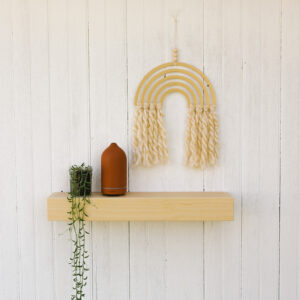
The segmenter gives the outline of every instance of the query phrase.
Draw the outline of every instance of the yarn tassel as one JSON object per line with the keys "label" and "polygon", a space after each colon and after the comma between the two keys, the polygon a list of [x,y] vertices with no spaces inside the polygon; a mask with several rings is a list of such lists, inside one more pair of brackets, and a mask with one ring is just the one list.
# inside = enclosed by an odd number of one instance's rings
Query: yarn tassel
{"label": "yarn tassel", "polygon": [[167,162],[168,158],[168,151],[167,146],[166,131],[164,127],[163,120],[163,116],[160,105],[147,104],[145,105],[138,106],[136,110],[133,131],[133,142],[134,164],[136,166],[140,165],[145,167],[149,167],[157,164],[161,164]]}
{"label": "yarn tassel", "polygon": [[[190,107],[187,116],[186,138],[185,145],[186,150],[185,157],[185,164],[190,167],[203,169],[207,167],[216,165],[218,158],[219,139],[218,141],[219,126],[217,116],[214,107],[203,107],[198,105]],[[140,165],[148,167],[158,164],[162,164],[168,161],[168,153],[166,133],[163,120],[163,115],[160,104],[145,104],[137,107],[135,117],[133,132],[133,143],[134,165]]]}
{"label": "yarn tassel", "polygon": [[193,105],[189,108],[188,117],[188,125],[186,141],[187,149],[187,155],[186,153],[187,159],[187,165],[191,167],[198,167],[199,163],[198,154],[198,143],[197,124],[196,109]]}
{"label": "yarn tassel", "polygon": [[158,162],[158,137],[157,139],[158,133],[158,128],[156,114],[156,109],[154,104],[150,104],[148,117],[149,116],[148,136],[148,146],[150,154],[150,165],[156,165]]}
{"label": "yarn tassel", "polygon": [[215,107],[212,107],[211,109],[211,113],[214,127],[213,136],[214,152],[215,162],[214,166],[217,163],[218,159],[219,140],[219,124],[216,112],[215,111]]}
{"label": "yarn tassel", "polygon": [[158,149],[159,159],[159,163],[166,163],[168,160],[168,153],[167,142],[166,131],[164,125],[163,119],[163,115],[160,104],[157,104],[156,109],[156,114],[158,130]]}
{"label": "yarn tassel", "polygon": [[185,164],[188,166],[190,166],[191,150],[190,150],[191,132],[191,127],[193,115],[193,109],[190,107],[188,111],[186,125],[186,129],[185,146]]}
{"label": "yarn tassel", "polygon": [[215,130],[213,116],[212,112],[210,108],[209,108],[204,112],[206,113],[208,128],[208,148],[207,146],[208,151],[208,155],[207,160],[208,158],[207,164],[211,166],[214,166],[216,163],[215,141]]}
{"label": "yarn tassel", "polygon": [[133,129],[133,162],[135,166],[140,165],[142,161],[141,141],[142,137],[142,111],[142,107],[140,104],[136,109],[135,113],[135,117]]}
{"label": "yarn tassel", "polygon": [[197,134],[197,167],[200,167],[201,169],[201,152],[203,151],[202,146],[202,130],[201,132],[202,124],[202,113],[203,109],[201,105],[198,104],[196,107],[196,115],[195,113],[196,118]]}
{"label": "yarn tassel", "polygon": [[144,105],[143,109],[142,124],[142,165],[147,167],[152,165],[151,164],[150,154],[149,147],[149,133],[148,129],[149,125],[149,107],[148,105]]}
{"label": "yarn tassel", "polygon": [[201,112],[201,128],[198,129],[201,130],[201,147],[200,162],[200,166],[203,170],[207,165],[208,157],[208,122],[206,112],[207,108],[205,107]]}

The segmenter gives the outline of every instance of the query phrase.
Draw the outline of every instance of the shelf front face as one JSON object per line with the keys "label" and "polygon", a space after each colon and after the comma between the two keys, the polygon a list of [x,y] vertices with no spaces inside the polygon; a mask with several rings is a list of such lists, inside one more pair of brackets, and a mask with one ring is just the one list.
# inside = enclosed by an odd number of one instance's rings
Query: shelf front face
{"label": "shelf front face", "polygon": [[[91,198],[91,204],[87,206],[86,210],[88,215],[86,221],[230,221],[234,219],[234,199],[229,193],[219,192],[130,192],[123,196],[104,196],[100,193],[92,193]],[[69,217],[67,213],[70,209],[70,204],[67,199],[68,193],[53,193],[48,199],[47,205],[48,217],[48,221],[67,221]]]}

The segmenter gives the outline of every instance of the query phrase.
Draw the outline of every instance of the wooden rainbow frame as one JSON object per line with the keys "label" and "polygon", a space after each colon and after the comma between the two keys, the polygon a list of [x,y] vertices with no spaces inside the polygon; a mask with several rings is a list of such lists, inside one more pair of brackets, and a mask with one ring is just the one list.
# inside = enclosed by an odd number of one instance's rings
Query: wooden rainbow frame
{"label": "wooden rainbow frame", "polygon": [[140,83],[137,89],[134,102],[137,107],[134,128],[134,140],[133,144],[134,156],[134,160],[136,165],[150,166],[166,162],[168,157],[166,134],[163,123],[163,117],[161,109],[165,99],[170,93],[180,93],[186,98],[189,110],[188,109],[186,140],[186,164],[192,167],[204,168],[210,165],[215,165],[218,157],[218,123],[215,111],[216,105],[216,99],[214,90],[212,85],[206,76],[197,68],[189,64],[177,61],[177,49],[173,49],[173,62],[163,64],[156,67],[147,73]]}

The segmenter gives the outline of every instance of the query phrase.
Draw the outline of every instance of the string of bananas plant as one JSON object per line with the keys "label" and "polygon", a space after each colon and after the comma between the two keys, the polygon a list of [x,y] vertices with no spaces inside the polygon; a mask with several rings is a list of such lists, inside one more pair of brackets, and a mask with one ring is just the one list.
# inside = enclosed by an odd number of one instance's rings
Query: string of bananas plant
{"label": "string of bananas plant", "polygon": [[86,247],[86,235],[90,233],[86,229],[86,222],[85,220],[87,216],[86,209],[87,204],[90,204],[91,184],[92,174],[92,170],[91,166],[85,166],[83,162],[80,166],[74,165],[70,168],[70,184],[71,186],[68,200],[71,205],[71,209],[68,213],[70,222],[68,224],[72,242],[73,244],[72,256],[69,263],[72,267],[73,285],[73,293],[71,296],[71,300],[81,300],[85,297],[84,288],[87,284],[88,277],[85,273],[89,270],[86,261],[89,256]]}

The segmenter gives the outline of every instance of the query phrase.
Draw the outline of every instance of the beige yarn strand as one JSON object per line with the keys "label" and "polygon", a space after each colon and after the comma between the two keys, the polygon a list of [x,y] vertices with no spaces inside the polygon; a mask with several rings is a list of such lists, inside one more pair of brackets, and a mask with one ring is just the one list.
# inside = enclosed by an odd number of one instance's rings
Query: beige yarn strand
{"label": "beige yarn strand", "polygon": [[214,143],[215,135],[215,130],[214,126],[213,115],[210,108],[206,110],[206,115],[208,122],[208,164],[212,166],[216,164],[215,149],[215,141]]}
{"label": "beige yarn strand", "polygon": [[197,105],[196,108],[196,115],[197,133],[197,160],[197,167],[201,167],[201,152],[203,151],[202,146],[202,130],[201,132],[202,124],[202,109],[201,105]]}
{"label": "beige yarn strand", "polygon": [[191,153],[190,148],[191,134],[191,130],[192,118],[193,112],[192,108],[189,108],[187,115],[186,125],[186,129],[185,146],[185,163],[188,167],[190,165],[190,161]]}
{"label": "beige yarn strand", "polygon": [[139,105],[136,109],[135,114],[135,118],[133,128],[133,155],[134,153],[133,162],[135,166],[141,164],[141,146],[140,148],[141,142],[141,123],[142,107],[140,106]]}
{"label": "beige yarn strand", "polygon": [[[163,115],[160,104],[139,105],[136,109],[133,130],[133,159],[134,165],[151,166],[164,163],[168,161],[168,153],[166,132],[163,120]],[[212,166],[216,165],[218,159],[219,137],[218,139],[219,129],[219,125],[217,116],[213,107],[204,109],[199,105],[189,107],[187,117],[186,134],[185,149],[186,147],[185,160],[185,164],[191,167],[197,168],[199,167],[203,169],[208,166]]]}
{"label": "beige yarn strand", "polygon": [[192,107],[191,129],[190,149],[191,152],[190,163],[189,165],[192,167],[197,167],[198,165],[198,151],[197,138],[197,134],[198,128],[197,130],[196,115],[196,108],[194,107]]}
{"label": "beige yarn strand", "polygon": [[158,163],[158,159],[157,142],[158,142],[157,137],[157,123],[156,112],[154,104],[150,104],[149,111],[149,118],[148,137],[149,138],[148,141],[149,153],[151,161],[150,164],[153,165],[157,164]]}
{"label": "beige yarn strand", "polygon": [[147,107],[148,106],[144,106],[142,112],[142,165],[145,166],[150,166],[149,152],[148,143],[148,119],[149,111]]}
{"label": "beige yarn strand", "polygon": [[212,117],[214,126],[214,136],[213,140],[214,140],[215,163],[217,163],[218,158],[219,140],[219,124],[216,112],[214,106],[211,110]]}
{"label": "beige yarn strand", "polygon": [[168,161],[168,154],[167,141],[166,132],[163,121],[163,115],[160,104],[157,104],[157,120],[159,136],[158,142],[159,156],[159,161],[160,163],[164,163]]}
{"label": "beige yarn strand", "polygon": [[200,164],[201,168],[205,168],[207,165],[208,157],[207,152],[208,154],[208,123],[206,113],[207,108],[206,107],[202,110],[201,114],[202,116],[201,120],[202,118],[201,126],[202,124],[201,131],[202,132],[201,139],[201,144],[202,148],[200,160]]}

